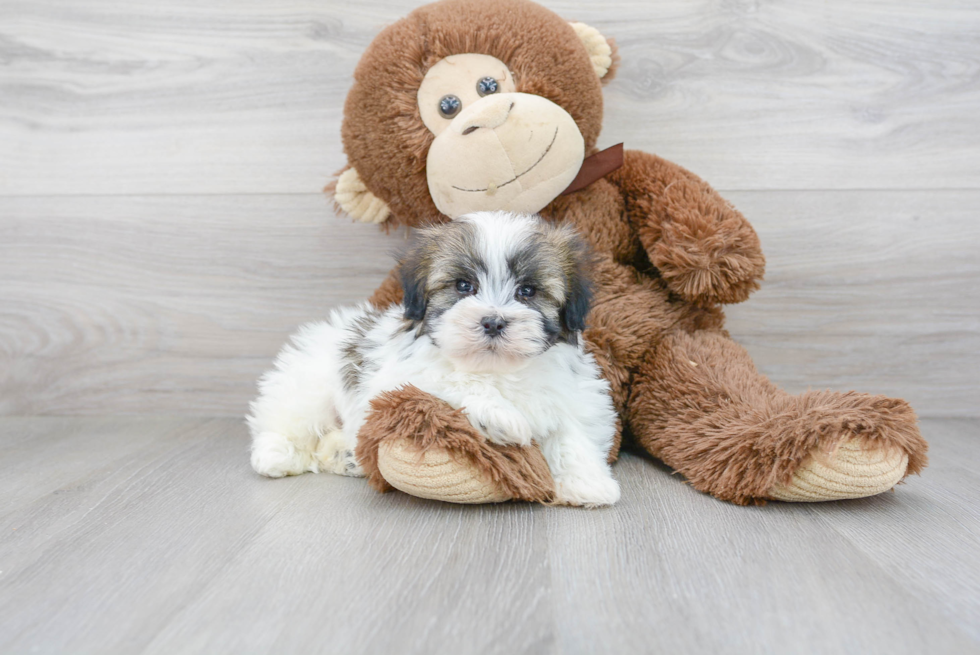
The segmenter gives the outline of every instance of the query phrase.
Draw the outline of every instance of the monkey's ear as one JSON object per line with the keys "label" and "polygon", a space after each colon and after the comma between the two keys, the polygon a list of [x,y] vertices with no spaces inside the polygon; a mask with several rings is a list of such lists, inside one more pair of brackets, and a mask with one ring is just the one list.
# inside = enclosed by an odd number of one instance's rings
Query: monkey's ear
{"label": "monkey's ear", "polygon": [[368,190],[355,168],[349,167],[340,174],[339,178],[325,189],[328,193],[332,193],[337,205],[345,212],[357,221],[378,224],[382,223],[390,217],[390,210],[387,204]]}
{"label": "monkey's ear", "polygon": [[571,22],[570,24],[585,47],[590,57],[594,71],[601,80],[605,83],[612,79],[619,62],[618,52],[614,41],[606,38],[596,29],[584,23],[578,22]]}
{"label": "monkey's ear", "polygon": [[421,253],[421,247],[418,246],[403,259],[399,267],[399,273],[403,291],[404,317],[409,320],[420,321],[424,318],[428,300],[425,290],[428,274],[427,268],[423,261]]}

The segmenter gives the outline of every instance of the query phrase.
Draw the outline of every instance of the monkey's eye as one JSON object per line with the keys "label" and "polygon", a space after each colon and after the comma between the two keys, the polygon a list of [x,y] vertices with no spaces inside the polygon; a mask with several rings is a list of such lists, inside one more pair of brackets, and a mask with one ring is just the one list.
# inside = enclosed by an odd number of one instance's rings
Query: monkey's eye
{"label": "monkey's eye", "polygon": [[457,114],[458,114],[462,107],[462,103],[458,97],[454,95],[446,95],[441,98],[439,102],[439,113],[445,118],[451,118]]}
{"label": "monkey's eye", "polygon": [[517,293],[518,298],[530,298],[534,296],[536,292],[536,288],[531,285],[523,285],[518,288]]}
{"label": "monkey's eye", "polygon": [[478,93],[481,97],[496,93],[498,90],[498,83],[496,79],[488,76],[478,80],[476,88]]}
{"label": "monkey's eye", "polygon": [[475,293],[475,289],[474,285],[470,282],[466,280],[461,279],[456,281],[455,287],[458,292],[463,295],[470,295]]}

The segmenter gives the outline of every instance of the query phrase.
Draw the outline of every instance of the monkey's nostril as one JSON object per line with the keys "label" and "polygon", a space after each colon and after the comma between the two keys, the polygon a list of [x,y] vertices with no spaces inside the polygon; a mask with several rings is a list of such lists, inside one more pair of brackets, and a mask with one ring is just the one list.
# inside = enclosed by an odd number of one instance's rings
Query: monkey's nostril
{"label": "monkey's nostril", "polygon": [[462,135],[468,135],[480,128],[478,127],[480,126],[470,126],[462,131]]}

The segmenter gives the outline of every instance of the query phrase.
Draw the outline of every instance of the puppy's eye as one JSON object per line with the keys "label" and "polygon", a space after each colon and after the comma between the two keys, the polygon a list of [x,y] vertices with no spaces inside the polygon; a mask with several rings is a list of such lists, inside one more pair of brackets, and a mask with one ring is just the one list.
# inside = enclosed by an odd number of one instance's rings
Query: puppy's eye
{"label": "puppy's eye", "polygon": [[461,100],[455,95],[446,95],[441,98],[438,105],[440,114],[445,118],[452,118],[461,111],[462,104]]}
{"label": "puppy's eye", "polygon": [[475,288],[473,284],[469,281],[460,279],[456,281],[455,289],[461,294],[465,295],[469,295],[475,292]]}
{"label": "puppy's eye", "polygon": [[530,298],[534,296],[536,292],[536,288],[531,285],[523,285],[518,288],[517,292],[517,296],[521,298]]}
{"label": "puppy's eye", "polygon": [[496,79],[488,76],[481,79],[477,82],[477,92],[481,97],[493,94],[498,91],[498,83]]}

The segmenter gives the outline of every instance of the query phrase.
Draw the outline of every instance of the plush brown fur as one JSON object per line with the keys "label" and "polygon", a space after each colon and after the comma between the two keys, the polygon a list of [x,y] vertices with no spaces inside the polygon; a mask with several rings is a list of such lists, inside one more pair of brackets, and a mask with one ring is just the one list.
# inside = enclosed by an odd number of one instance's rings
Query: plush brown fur
{"label": "plush brown fur", "polygon": [[829,453],[846,437],[857,437],[873,447],[898,448],[909,454],[908,473],[918,473],[925,465],[925,444],[916,427],[916,418],[910,406],[902,400],[856,393],[808,392],[796,397],[789,395],[758,374],[747,352],[721,331],[703,330],[690,333],[678,331],[664,339],[637,373],[631,392],[629,421],[637,441],[651,453],[684,474],[694,487],[739,504],[759,502],[776,483],[787,483],[798,465],[817,447]]}
{"label": "plush brown fur", "polygon": [[[757,235],[744,217],[695,174],[653,155],[629,150],[620,169],[578,191],[555,199],[541,213],[547,220],[571,222],[591,244],[599,259],[594,272],[594,303],[584,337],[609,382],[624,431],[635,443],[683,474],[698,489],[738,504],[762,502],[774,484],[788,481],[799,464],[815,449],[831,450],[846,437],[857,437],[871,448],[900,449],[909,454],[909,473],[918,473],[926,463],[926,444],[919,434],[914,413],[904,401],[856,393],[813,392],[794,397],[782,392],[757,372],[747,353],[724,332],[720,304],[744,301],[761,281],[765,263]],[[369,189],[392,207],[392,223],[414,225],[440,217],[428,193],[424,162],[432,137],[422,124],[415,102],[417,88],[427,68],[446,55],[472,52],[490,54],[507,63],[516,75],[518,91],[541,94],[569,111],[585,137],[587,152],[593,152],[602,118],[602,91],[583,47],[567,23],[549,11],[524,0],[449,0],[420,8],[382,32],[362,58],[346,105],[343,135],[346,153]],[[375,486],[384,486],[376,465],[377,442],[387,437],[414,436],[423,449],[438,443],[466,457],[521,498],[546,498],[552,489],[539,470],[539,452],[492,448],[455,411],[417,391],[389,395],[379,401],[357,451]],[[370,300],[380,307],[402,299],[397,277],[392,274]]]}

